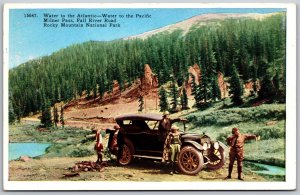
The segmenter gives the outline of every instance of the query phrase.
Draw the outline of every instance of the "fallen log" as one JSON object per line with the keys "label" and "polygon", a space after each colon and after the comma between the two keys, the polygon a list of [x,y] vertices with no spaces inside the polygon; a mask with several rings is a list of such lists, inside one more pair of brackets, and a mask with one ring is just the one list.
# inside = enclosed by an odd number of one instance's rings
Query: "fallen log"
{"label": "fallen log", "polygon": [[65,177],[73,177],[80,176],[80,174],[78,173],[67,173],[63,174],[64,176]]}

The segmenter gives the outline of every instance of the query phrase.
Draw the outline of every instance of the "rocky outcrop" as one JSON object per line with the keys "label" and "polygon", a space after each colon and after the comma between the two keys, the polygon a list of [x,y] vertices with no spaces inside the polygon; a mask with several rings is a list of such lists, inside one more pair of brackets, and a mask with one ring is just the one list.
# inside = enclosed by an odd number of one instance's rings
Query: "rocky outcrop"
{"label": "rocky outcrop", "polygon": [[221,99],[225,98],[229,96],[228,85],[228,84],[224,79],[224,75],[220,72],[218,72],[218,85],[220,89],[221,95]]}
{"label": "rocky outcrop", "polygon": [[200,82],[201,70],[198,64],[195,63],[194,65],[189,67],[188,71],[189,75],[189,79],[188,80],[185,84],[186,91],[188,96],[192,95],[191,94],[192,88],[192,78],[190,74],[192,74],[195,78],[195,83],[198,85]]}
{"label": "rocky outcrop", "polygon": [[[194,65],[189,67],[188,72],[188,73],[193,75],[195,78],[195,83],[198,85],[200,82],[201,70],[198,64],[194,64]],[[191,85],[192,81],[192,78],[189,74],[189,79],[188,83],[190,83]]]}
{"label": "rocky outcrop", "polygon": [[[246,82],[245,81],[244,88],[249,90],[253,90],[254,82],[251,80],[250,80]],[[256,86],[258,92],[260,89],[260,84],[259,80],[256,81]]]}
{"label": "rocky outcrop", "polygon": [[156,75],[154,75],[149,65],[147,64],[145,64],[144,69],[144,75],[141,79],[141,87],[142,91],[148,91],[154,88],[158,87],[158,79]]}
{"label": "rocky outcrop", "polygon": [[[248,80],[248,81],[244,83],[244,96],[248,96],[253,94],[252,93],[254,92],[253,86],[254,88],[254,82],[252,80]],[[256,91],[259,91],[261,87],[260,85],[260,81],[258,79],[256,82]]]}

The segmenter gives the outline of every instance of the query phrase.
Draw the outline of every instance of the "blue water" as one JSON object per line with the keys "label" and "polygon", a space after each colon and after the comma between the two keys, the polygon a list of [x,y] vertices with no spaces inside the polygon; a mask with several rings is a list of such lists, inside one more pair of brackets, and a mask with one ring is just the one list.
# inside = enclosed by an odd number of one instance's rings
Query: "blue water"
{"label": "blue water", "polygon": [[9,160],[13,160],[17,159],[21,156],[25,156],[34,157],[44,154],[47,147],[51,145],[52,144],[44,143],[9,143]]}
{"label": "blue water", "polygon": [[266,169],[268,170],[254,171],[253,172],[264,174],[271,175],[285,175],[285,168],[280,167],[276,166],[273,166],[264,164],[256,163],[251,163],[255,165],[256,165],[265,169]]}

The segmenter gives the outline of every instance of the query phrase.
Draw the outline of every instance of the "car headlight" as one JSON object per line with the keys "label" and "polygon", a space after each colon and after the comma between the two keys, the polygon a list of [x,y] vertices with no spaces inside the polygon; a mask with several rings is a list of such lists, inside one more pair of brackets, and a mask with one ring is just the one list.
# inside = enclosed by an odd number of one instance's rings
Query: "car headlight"
{"label": "car headlight", "polygon": [[213,146],[214,146],[214,149],[218,150],[219,148],[219,143],[217,142],[215,142]]}
{"label": "car headlight", "polygon": [[204,144],[203,142],[203,150],[207,150],[208,146],[209,145],[205,142]]}

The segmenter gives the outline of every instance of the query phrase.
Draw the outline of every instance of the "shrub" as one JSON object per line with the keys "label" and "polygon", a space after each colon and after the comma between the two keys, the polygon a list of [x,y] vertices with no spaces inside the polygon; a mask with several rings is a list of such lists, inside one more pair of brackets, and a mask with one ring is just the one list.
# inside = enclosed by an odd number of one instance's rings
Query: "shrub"
{"label": "shrub", "polygon": [[85,148],[78,148],[74,149],[74,150],[70,152],[69,156],[74,157],[83,157],[90,156],[94,154],[92,151]]}
{"label": "shrub", "polygon": [[220,141],[224,143],[226,143],[226,140],[229,135],[228,133],[223,133],[223,132],[219,134],[216,140]]}
{"label": "shrub", "polygon": [[233,108],[221,110],[210,112],[202,112],[194,113],[186,117],[188,120],[196,125],[201,126],[207,126],[211,125],[222,126],[226,126],[243,122],[249,122],[247,121],[258,122],[275,119],[280,120],[285,119],[285,105],[280,105],[275,104],[271,105],[262,105],[257,107],[245,108]]}
{"label": "shrub", "polygon": [[252,134],[260,135],[262,140],[274,139],[281,138],[285,138],[285,130],[284,128],[280,128],[275,126],[276,127],[266,127],[260,128],[253,130],[247,131]]}

